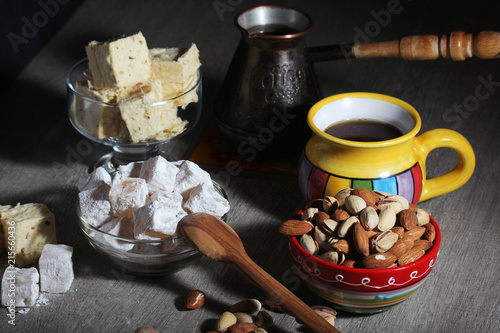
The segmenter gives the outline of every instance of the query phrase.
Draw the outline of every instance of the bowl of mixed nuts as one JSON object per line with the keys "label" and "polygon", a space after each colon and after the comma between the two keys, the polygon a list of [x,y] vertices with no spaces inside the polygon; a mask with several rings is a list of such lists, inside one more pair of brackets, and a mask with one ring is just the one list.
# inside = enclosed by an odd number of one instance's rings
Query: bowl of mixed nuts
{"label": "bowl of mixed nuts", "polygon": [[358,313],[374,313],[384,311],[405,300],[417,291],[431,271],[438,255],[441,238],[439,227],[433,218],[424,210],[408,202],[404,197],[383,192],[349,188],[341,191],[336,195],[310,201],[293,219],[285,221],[280,225],[280,233],[289,236],[290,253],[297,267],[297,273],[313,292],[332,303],[337,309]]}

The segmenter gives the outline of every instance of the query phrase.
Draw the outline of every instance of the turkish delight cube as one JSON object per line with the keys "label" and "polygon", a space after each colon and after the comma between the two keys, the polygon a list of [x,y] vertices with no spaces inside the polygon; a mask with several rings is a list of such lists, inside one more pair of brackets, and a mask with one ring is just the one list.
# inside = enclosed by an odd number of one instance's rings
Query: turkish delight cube
{"label": "turkish delight cube", "polygon": [[73,248],[70,246],[62,244],[46,244],[43,249],[39,261],[40,287],[40,291],[51,293],[64,293],[69,290],[74,279],[74,276],[72,260]]}
{"label": "turkish delight cube", "polygon": [[119,174],[114,177],[109,194],[109,198],[113,214],[116,218],[125,215],[131,217],[134,210],[145,205],[148,194],[148,189],[146,181],[141,178],[133,178],[125,177]]}
{"label": "turkish delight cube", "polygon": [[190,192],[189,199],[183,204],[183,208],[190,213],[195,213],[202,212],[207,213],[220,218],[228,212],[230,207],[228,200],[227,200],[211,186],[207,186],[206,184],[201,184],[196,187]]}
{"label": "turkish delight cube", "polygon": [[39,283],[40,276],[36,268],[32,267],[28,268],[19,268],[16,267],[12,268],[7,268],[4,273],[2,280],[1,304],[5,307],[11,306],[18,307],[29,307],[35,305],[37,299],[38,299],[40,290],[38,282]]}
{"label": "turkish delight cube", "polygon": [[[133,220],[127,216],[121,216],[110,221],[105,224],[101,227],[99,229],[104,232],[111,235],[119,237],[134,240],[134,224]],[[132,242],[129,242],[117,239],[114,237],[107,235],[99,235],[102,242],[105,242],[116,249],[124,251],[128,251],[134,246]]]}
{"label": "turkish delight cube", "polygon": [[107,183],[105,184],[111,185],[112,180],[110,174],[102,167],[98,167],[92,172],[80,178],[78,183],[78,187],[79,191],[89,190],[94,188],[98,186],[102,182]]}
{"label": "turkish delight cube", "polygon": [[45,244],[57,243],[55,220],[54,215],[45,204],[30,203],[28,204],[19,205],[8,210],[2,214],[0,219],[3,228],[5,244],[9,243],[8,238],[14,236],[15,238],[14,242],[15,246],[15,259],[17,267],[23,267],[29,264],[35,263],[39,258]]}
{"label": "turkish delight cube", "polygon": [[174,188],[176,176],[179,169],[174,165],[161,156],[156,156],[145,161],[142,166],[140,174],[140,178],[142,178],[147,182],[150,187],[150,192],[152,188],[154,191],[161,190],[165,191],[172,192]]}
{"label": "turkish delight cube", "polygon": [[138,178],[140,175],[141,170],[143,163],[144,162],[132,162],[125,165],[120,165],[118,166],[118,170],[121,175],[125,177],[131,177]]}
{"label": "turkish delight cube", "polygon": [[184,162],[179,165],[179,170],[176,177],[176,183],[175,181],[174,191],[180,193],[186,200],[189,196],[189,192],[195,187],[203,183],[210,187],[213,187],[213,182],[212,182],[210,174],[204,170],[195,163],[186,159]]}
{"label": "turkish delight cube", "polygon": [[79,203],[81,215],[89,224],[95,227],[99,227],[113,218],[112,210],[109,198],[110,186],[107,184],[102,182],[95,188],[79,192]]}
{"label": "turkish delight cube", "polygon": [[187,214],[182,208],[182,196],[177,193],[171,193],[159,192],[156,194],[157,198],[148,204],[134,211],[134,230],[135,238],[139,239],[162,238],[175,234],[178,222]]}

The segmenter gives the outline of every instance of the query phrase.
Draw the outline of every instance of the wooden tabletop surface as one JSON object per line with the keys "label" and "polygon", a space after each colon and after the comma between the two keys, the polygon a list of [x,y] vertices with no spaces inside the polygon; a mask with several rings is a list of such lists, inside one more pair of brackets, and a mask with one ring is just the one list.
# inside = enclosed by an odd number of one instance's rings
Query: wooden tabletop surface
{"label": "wooden tabletop surface", "polygon": [[[87,0],[83,3],[2,94],[0,169],[0,205],[35,202],[46,204],[56,214],[58,242],[74,246],[73,259],[75,278],[70,291],[62,295],[46,295],[46,301],[16,314],[16,327],[7,324],[6,309],[0,310],[0,332],[132,332],[139,326],[150,325],[162,332],[205,332],[213,329],[216,318],[233,304],[248,297],[263,300],[264,295],[230,266],[203,258],[198,263],[170,276],[143,277],[126,274],[114,268],[91,247],[78,227],[75,206],[78,180],[108,148],[92,144],[75,130],[69,122],[66,101],[65,75],[73,63],[85,56],[84,47],[90,40],[102,40],[143,31],[150,47],[186,46],[194,41],[200,50],[203,73],[203,117],[194,131],[170,145],[169,149],[178,159],[188,159],[209,126],[215,101],[240,36],[232,21],[237,12],[258,4],[281,4],[277,1],[212,0],[138,1]],[[373,315],[355,315],[339,311],[335,326],[343,332],[495,332],[500,330],[500,284],[499,280],[500,202],[499,194],[500,182],[500,60],[470,59],[460,62],[444,59],[425,61],[409,61],[396,59],[363,60],[322,62],[315,64],[318,80],[325,96],[343,92],[364,91],[387,94],[405,100],[420,112],[423,122],[422,131],[434,128],[449,128],[464,134],[474,149],[477,160],[475,172],[468,183],[456,191],[421,203],[437,222],[442,232],[442,247],[436,264],[428,279],[414,296],[389,311]],[[372,41],[385,41],[418,34],[443,34],[458,30],[474,33],[484,30],[500,31],[500,3],[495,1],[442,2],[426,0],[343,1],[295,0],[286,3],[308,12],[316,24],[306,39],[309,46],[352,42],[364,33]],[[297,176],[261,171],[246,171],[230,177],[224,186],[231,204],[228,222],[240,236],[250,257],[265,270],[310,305],[327,303],[311,293],[295,274],[286,238],[276,232],[279,224],[293,215],[305,202],[299,191]],[[457,161],[456,155],[445,148],[429,155],[427,171],[432,178],[451,169]],[[275,324],[269,332],[305,332],[304,328],[287,314],[272,312]],[[184,311],[183,298],[193,289],[203,290],[209,299],[203,308],[192,311]],[[207,169],[215,176],[219,167],[207,165]]]}

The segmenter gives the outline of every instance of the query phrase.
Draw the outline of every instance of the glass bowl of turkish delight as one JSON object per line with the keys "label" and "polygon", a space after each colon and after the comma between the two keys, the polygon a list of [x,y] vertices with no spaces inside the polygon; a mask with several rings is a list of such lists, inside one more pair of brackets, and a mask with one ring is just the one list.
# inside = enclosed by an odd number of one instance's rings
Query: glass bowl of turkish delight
{"label": "glass bowl of turkish delight", "polygon": [[172,162],[160,156],[156,156],[143,162],[135,162],[119,166],[117,172],[110,174],[102,166],[81,178],[78,184],[78,193],[77,212],[80,227],[92,246],[120,269],[128,273],[140,275],[164,275],[178,271],[197,261],[201,256],[177,231],[178,222],[185,216],[192,213],[205,212],[220,218],[225,221],[230,207],[226,194],[220,185],[211,179],[210,174],[191,161],[183,160]]}
{"label": "glass bowl of turkish delight", "polygon": [[143,35],[140,32],[134,35],[104,42],[91,41],[85,48],[87,57],[76,63],[69,71],[66,78],[68,97],[69,118],[73,126],[85,137],[95,142],[112,147],[114,151],[103,156],[96,162],[96,166],[103,166],[110,172],[116,171],[117,165],[145,159],[157,155],[159,146],[187,134],[200,120],[202,108],[202,75],[200,67],[199,52],[195,44],[184,48],[173,47],[167,48],[149,48]]}

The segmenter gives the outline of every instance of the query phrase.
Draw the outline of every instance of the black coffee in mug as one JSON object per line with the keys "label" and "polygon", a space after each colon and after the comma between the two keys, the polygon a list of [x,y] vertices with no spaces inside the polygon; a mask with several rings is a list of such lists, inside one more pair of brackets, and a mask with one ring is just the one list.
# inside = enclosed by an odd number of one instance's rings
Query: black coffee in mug
{"label": "black coffee in mug", "polygon": [[373,142],[390,140],[402,136],[404,133],[398,128],[392,124],[370,119],[358,119],[356,120],[349,120],[335,123],[326,128],[325,133],[338,138],[351,141],[366,142]]}

